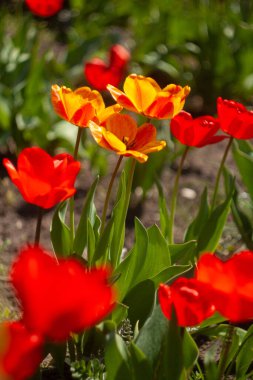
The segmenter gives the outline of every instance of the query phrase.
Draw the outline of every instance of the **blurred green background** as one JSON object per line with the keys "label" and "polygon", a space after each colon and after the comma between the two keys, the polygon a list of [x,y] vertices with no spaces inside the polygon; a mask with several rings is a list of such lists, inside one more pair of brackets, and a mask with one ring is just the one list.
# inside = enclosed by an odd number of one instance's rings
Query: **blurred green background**
{"label": "blurred green background", "polygon": [[[192,91],[184,107],[195,115],[216,113],[216,100],[218,96],[241,101],[251,107],[253,95],[253,2],[246,0],[237,1],[199,0],[191,1],[165,0],[142,0],[130,1],[108,0],[69,0],[64,2],[64,9],[54,16],[47,19],[34,16],[22,1],[1,1],[0,10],[1,19],[0,26],[0,141],[1,151],[18,151],[28,145],[38,145],[52,152],[57,145],[69,149],[73,144],[76,131],[75,127],[63,128],[65,122],[60,120],[54,113],[50,101],[50,88],[53,83],[63,84],[73,88],[86,84],[83,72],[84,62],[94,56],[105,57],[110,47],[117,42],[130,49],[131,55],[128,71],[151,76],[158,81],[161,86],[171,83],[191,86]],[[85,154],[95,155],[94,148],[88,146]],[[108,95],[104,93],[106,101],[111,102]]]}

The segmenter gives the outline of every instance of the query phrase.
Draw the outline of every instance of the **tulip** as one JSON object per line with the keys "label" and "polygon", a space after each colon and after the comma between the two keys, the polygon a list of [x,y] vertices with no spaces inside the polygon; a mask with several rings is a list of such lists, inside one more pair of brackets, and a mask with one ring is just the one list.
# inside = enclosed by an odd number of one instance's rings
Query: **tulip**
{"label": "tulip", "polygon": [[42,149],[37,147],[23,149],[18,157],[17,168],[8,159],[4,159],[3,163],[12,181],[16,186],[25,200],[30,203],[41,207],[45,209],[48,209],[74,195],[76,191],[74,184],[76,177],[80,169],[80,163],[74,160],[73,157],[68,154],[60,154],[52,157]]}
{"label": "tulip", "polygon": [[170,286],[163,284],[160,285],[158,292],[159,301],[164,315],[170,320],[172,316],[172,309],[174,308],[178,325],[184,327],[189,326],[194,326],[199,324],[214,313],[215,307],[213,303],[208,296],[208,287],[203,286],[202,284],[194,279],[179,278]]}
{"label": "tulip", "polygon": [[156,140],[156,129],[152,124],[146,123],[138,128],[136,121],[130,115],[114,114],[107,119],[104,126],[100,126],[93,122],[89,122],[89,126],[92,136],[99,145],[106,149],[114,151],[119,155],[124,156],[131,156],[142,163],[147,161],[148,157],[148,153],[159,151],[166,146],[166,142]]}
{"label": "tulip", "polygon": [[54,15],[60,11],[63,7],[63,4],[64,0],[25,0],[25,2],[30,11],[37,16],[42,17],[50,17]]}
{"label": "tulip", "polygon": [[83,87],[79,88],[74,91],[64,86],[60,87],[56,84],[51,87],[51,98],[54,109],[57,114],[64,119],[73,124],[81,128],[87,127],[88,121],[93,120],[102,124],[105,122],[105,121],[111,114],[119,112],[122,110],[122,106],[117,105],[106,107],[105,106],[103,99],[101,95],[98,91],[93,91],[88,87]]}
{"label": "tulip", "polygon": [[204,285],[208,285],[210,296],[214,301],[217,311],[232,322],[242,322],[253,319],[253,281],[252,277],[253,259],[253,252],[249,251],[242,251],[233,256],[225,262],[211,254],[204,254],[198,262],[195,278]]}
{"label": "tulip", "polygon": [[240,103],[230,100],[222,99],[220,96],[217,101],[217,106],[218,116],[221,128],[224,132],[233,137],[239,139],[248,139],[253,138],[253,112],[248,110]]}
{"label": "tulip", "polygon": [[41,336],[35,333],[30,333],[23,324],[23,323],[19,321],[17,322],[4,322],[0,324],[0,376],[1,380],[26,380],[33,375],[43,358],[43,349],[44,341]]}
{"label": "tulip", "polygon": [[96,57],[87,62],[84,67],[84,72],[87,82],[96,89],[100,91],[106,90],[108,84],[115,86],[119,85],[124,76],[127,64],[130,58],[129,52],[121,45],[112,45],[112,47],[110,50],[110,54],[109,65],[101,59]]}
{"label": "tulip", "polygon": [[111,312],[115,304],[115,290],[109,283],[110,271],[107,267],[100,268],[88,269],[78,260],[73,258],[61,259],[58,261],[40,248],[39,246],[25,248],[14,263],[11,270],[11,281],[22,306],[24,323],[30,331],[37,332],[42,336],[53,341],[58,342],[64,341],[69,337],[71,333],[78,333],[98,323],[107,315]]}
{"label": "tulip", "polygon": [[135,74],[131,74],[126,79],[124,83],[124,92],[109,84],[107,87],[115,101],[123,107],[133,112],[142,114],[150,118],[165,119],[169,119],[179,113],[184,106],[185,100],[190,91],[190,87],[187,86],[183,87],[173,84],[168,85],[162,89],[160,87],[154,79]]}
{"label": "tulip", "polygon": [[172,119],[170,125],[170,129],[173,136],[183,144],[187,146],[196,147],[200,148],[210,144],[216,143],[228,137],[223,135],[216,135],[220,128],[218,120],[210,116],[203,116],[193,119],[191,115],[184,111],[182,111]]}

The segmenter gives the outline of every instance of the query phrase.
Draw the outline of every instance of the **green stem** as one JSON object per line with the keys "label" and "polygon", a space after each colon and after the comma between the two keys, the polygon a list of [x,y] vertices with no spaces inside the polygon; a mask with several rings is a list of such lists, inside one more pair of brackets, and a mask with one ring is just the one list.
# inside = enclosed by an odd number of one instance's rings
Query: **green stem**
{"label": "green stem", "polygon": [[132,163],[129,172],[129,176],[126,191],[126,203],[125,205],[127,211],[129,205],[131,193],[133,178],[136,165],[136,159],[132,159]]}
{"label": "green stem", "polygon": [[[73,245],[75,234],[75,230],[74,211],[74,196],[72,196],[69,200],[70,219],[70,232],[71,244]],[[76,140],[73,157],[75,161],[76,159],[77,161],[79,147],[83,130],[83,128],[78,128],[78,130]]]}
{"label": "green stem", "polygon": [[106,196],[103,209],[101,221],[101,225],[100,234],[102,234],[104,230],[105,226],[106,216],[109,203],[109,201],[113,185],[115,179],[123,157],[124,156],[120,156],[119,158],[112,174],[110,182],[108,187]]}
{"label": "green stem", "polygon": [[185,159],[190,148],[189,146],[186,146],[182,156],[181,159],[178,169],[173,188],[171,200],[170,215],[170,221],[168,235],[169,244],[173,244],[174,240],[173,233],[174,225],[174,221],[176,208],[178,191],[179,181]]}
{"label": "green stem", "polygon": [[41,228],[43,213],[43,208],[39,207],[38,209],[38,213],[36,229],[35,234],[34,245],[38,245],[40,240],[40,236]]}
{"label": "green stem", "polygon": [[222,380],[226,369],[226,367],[228,356],[230,349],[233,337],[234,330],[234,326],[233,325],[229,325],[224,341],[222,349],[221,354],[220,360],[218,368],[218,375],[217,380]]}
{"label": "green stem", "polygon": [[77,134],[75,146],[74,150],[74,154],[73,156],[75,160],[77,160],[78,152],[80,143],[83,130],[83,128],[78,128],[78,132]]}
{"label": "green stem", "polygon": [[216,200],[216,199],[218,191],[220,179],[224,166],[228,153],[233,141],[233,137],[231,136],[229,140],[228,144],[226,148],[222,159],[220,165],[217,175],[215,183],[214,191],[211,206],[211,210],[212,212],[215,206]]}

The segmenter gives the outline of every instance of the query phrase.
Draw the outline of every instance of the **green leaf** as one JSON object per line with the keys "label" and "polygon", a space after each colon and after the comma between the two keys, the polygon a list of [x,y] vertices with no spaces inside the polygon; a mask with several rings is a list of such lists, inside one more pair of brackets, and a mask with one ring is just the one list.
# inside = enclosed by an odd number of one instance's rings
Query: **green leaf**
{"label": "green leaf", "polygon": [[231,200],[234,192],[234,183],[225,201],[220,205],[216,207],[210,215],[208,219],[202,229],[198,240],[197,249],[197,253],[199,254],[203,252],[214,252],[218,244],[224,228],[230,209]]}
{"label": "green leaf", "polygon": [[127,210],[125,206],[126,198],[126,179],[125,172],[123,171],[120,178],[119,188],[118,189],[115,205],[112,211],[112,215],[111,219],[113,219],[114,223],[114,231],[111,242],[110,247],[110,258],[112,265],[116,268],[120,260],[121,255],[124,243],[125,233],[125,223]]}
{"label": "green leaf", "polygon": [[252,180],[253,166],[253,149],[252,145],[248,142],[244,141],[241,141],[237,140],[239,141],[234,141],[233,146],[233,156],[239,171],[241,175],[242,180],[244,183],[249,193],[252,200],[253,202],[253,184]]}
{"label": "green leaf", "polygon": [[128,306],[124,304],[120,303],[117,303],[116,306],[111,315],[111,318],[116,324],[117,325],[125,319],[127,318],[128,314]]}
{"label": "green leaf", "polygon": [[71,243],[70,232],[69,228],[65,223],[65,216],[67,209],[68,205],[67,201],[65,201],[58,206],[53,216],[52,223],[50,229],[51,240],[54,250],[58,257],[59,256],[67,256],[71,254]]}
{"label": "green leaf", "polygon": [[151,278],[156,288],[157,288],[160,283],[165,283],[170,282],[176,278],[176,277],[181,276],[186,273],[192,269],[192,265],[190,264],[188,265],[174,265],[169,267],[162,271],[158,274]]}
{"label": "green leaf", "polygon": [[140,349],[134,342],[131,342],[130,347],[129,345],[129,350],[131,357],[131,365],[133,372],[133,379],[136,380],[144,379],[147,380],[152,380],[152,372],[149,361],[145,355]]}
{"label": "green leaf", "polygon": [[116,273],[122,273],[117,283],[119,291],[119,300],[123,299],[130,290],[139,283],[153,278],[163,271],[171,266],[171,262],[167,243],[157,226],[152,226],[147,231],[140,221],[136,217],[135,222],[135,236],[136,240],[133,248],[123,262],[119,266],[116,271]]}
{"label": "green leaf", "polygon": [[184,332],[182,345],[183,349],[184,367],[188,375],[189,375],[194,365],[198,358],[199,352],[198,348],[194,340],[190,334],[186,329]]}
{"label": "green leaf", "polygon": [[100,260],[100,258],[103,262],[107,262],[108,260],[109,253],[109,249],[111,245],[111,241],[113,236],[114,230],[114,219],[110,219],[110,220],[107,224],[102,234],[102,236],[100,236],[99,240],[96,246],[92,261],[92,265],[94,265],[96,261]]}
{"label": "green leaf", "polygon": [[93,227],[89,219],[88,218],[87,225],[87,244],[88,260],[88,264],[91,265],[93,260],[94,254],[95,253],[96,239],[95,234],[93,230]]}
{"label": "green leaf", "polygon": [[142,326],[151,312],[154,305],[155,295],[156,287],[155,289],[154,283],[150,280],[146,280],[140,283],[139,283],[130,290],[125,298],[124,297],[123,303],[128,306],[128,317],[134,326],[139,320],[139,325]]}
{"label": "green leaf", "polygon": [[[251,222],[247,215],[241,210],[239,205],[238,202],[238,191],[236,187],[235,186],[235,191],[232,198],[231,203],[231,209],[234,221],[241,236],[244,242],[249,250],[253,250],[253,246],[252,233],[253,227]],[[224,168],[224,176],[226,192],[228,194],[230,190],[232,184],[234,180],[233,176],[231,174],[227,168]]]}
{"label": "green leaf", "polygon": [[107,377],[106,375],[107,380],[131,380],[132,378],[130,369],[129,364],[129,355],[125,344],[122,338],[118,334],[112,333],[108,335],[106,344],[105,349],[105,359],[106,371]]}
{"label": "green leaf", "polygon": [[119,295],[118,295],[120,302],[124,298],[128,291],[134,286],[133,284],[135,279],[135,275],[140,272],[147,252],[148,242],[148,237],[147,232],[143,225],[142,225],[137,218],[135,221],[135,238],[136,240],[133,249],[129,253],[127,257],[121,263],[116,270],[116,273],[122,274],[117,282],[117,284]]}
{"label": "green leaf", "polygon": [[73,248],[74,252],[80,255],[82,255],[85,247],[87,246],[88,234],[88,219],[89,219],[92,226],[94,225],[95,221],[96,213],[94,204],[93,199],[94,201],[94,195],[99,178],[96,178],[96,179],[92,185],[86,197],[80,218],[77,228],[75,236]]}
{"label": "green leaf", "polygon": [[172,263],[182,263],[184,264],[189,262],[193,263],[195,261],[196,253],[197,241],[193,240],[194,241],[190,241],[183,243],[173,244],[169,245],[169,248],[171,256]]}
{"label": "green leaf", "polygon": [[194,220],[190,223],[186,232],[185,239],[184,239],[187,243],[187,241],[196,240],[200,234],[203,226],[207,221],[209,216],[209,208],[207,194],[207,188],[205,188],[203,192],[201,197],[199,210],[197,215]]}
{"label": "green leaf", "polygon": [[249,368],[253,361],[253,324],[248,330],[244,337],[243,342],[242,340],[241,344],[238,349],[238,354],[236,360],[236,379],[240,380],[244,380],[247,372]]}
{"label": "green leaf", "polygon": [[135,343],[144,354],[147,358],[150,364],[151,368],[154,369],[157,363],[157,357],[158,359],[163,344],[164,338],[168,331],[169,322],[168,321],[163,314],[160,308],[160,306],[156,306],[151,316],[146,322],[140,331]]}
{"label": "green leaf", "polygon": [[166,239],[167,241],[168,239],[169,233],[169,229],[170,219],[169,212],[167,206],[166,199],[165,199],[162,187],[158,180],[157,179],[156,184],[158,189],[159,197],[159,206],[160,220],[160,224],[162,233]]}
{"label": "green leaf", "polygon": [[169,251],[167,242],[156,225],[154,225],[147,229],[147,234],[148,242],[147,251],[141,267],[136,273],[135,278],[133,283],[136,284],[142,281],[153,277],[160,272],[165,269],[171,266],[170,252]]}

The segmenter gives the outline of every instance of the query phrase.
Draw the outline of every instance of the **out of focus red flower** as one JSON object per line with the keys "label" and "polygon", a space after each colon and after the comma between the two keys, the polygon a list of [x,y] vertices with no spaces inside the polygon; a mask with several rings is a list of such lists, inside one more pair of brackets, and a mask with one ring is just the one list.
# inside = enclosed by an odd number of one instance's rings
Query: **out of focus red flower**
{"label": "out of focus red flower", "polygon": [[177,139],[183,144],[188,146],[197,147],[199,148],[211,144],[216,143],[228,137],[228,136],[215,135],[218,131],[220,127],[218,120],[210,116],[203,116],[195,118],[196,119],[192,118],[191,114],[184,111],[182,111],[178,114],[171,120],[170,127],[172,135]]}
{"label": "out of focus red flower", "polygon": [[18,157],[17,170],[14,166],[8,159],[4,159],[3,163],[13,183],[15,184],[26,201],[46,209],[50,208],[60,202],[65,200],[73,195],[76,191],[74,187],[74,183],[77,175],[80,169],[80,163],[74,160],[73,157],[68,154],[60,154],[52,157],[42,149],[37,147],[23,149]]}
{"label": "out of focus red flower", "polygon": [[209,292],[214,302],[217,311],[232,322],[243,322],[253,318],[253,279],[252,275],[253,267],[253,252],[249,251],[242,251],[224,262],[212,254],[204,254],[198,262],[195,276],[198,281],[209,286],[210,290]]}
{"label": "out of focus red flower", "polygon": [[157,82],[153,79],[149,77],[145,77],[141,75],[131,74],[126,79],[124,83],[124,93],[112,85],[108,85],[107,87],[115,101],[123,107],[133,112],[136,112],[144,115],[150,118],[165,119],[169,119],[179,113],[184,106],[185,100],[190,91],[190,87],[188,86],[183,87],[173,84],[167,85],[165,88],[161,89]]}
{"label": "out of focus red flower", "polygon": [[110,270],[104,267],[102,268],[87,269],[82,263],[75,259],[59,259],[59,262],[39,247],[28,247],[21,252],[17,260],[13,265],[11,272],[11,280],[16,291],[17,296],[21,303],[23,311],[23,319],[24,323],[30,331],[34,331],[49,339],[56,341],[62,341],[68,338],[71,332],[77,333],[98,323],[113,309],[115,302],[115,290],[109,283]]}
{"label": "out of focus red flower", "polygon": [[89,122],[89,126],[92,136],[99,145],[106,149],[114,151],[119,155],[130,156],[142,163],[146,162],[148,158],[148,153],[156,152],[162,150],[166,145],[165,141],[156,139],[156,129],[152,124],[146,123],[138,127],[136,122],[130,115],[116,114],[112,114],[101,127],[92,121]]}
{"label": "out of focus red flower", "polygon": [[122,69],[124,70],[131,57],[130,56],[130,52],[123,46],[119,44],[116,44],[112,46],[110,50],[110,55],[109,66],[117,68]]}
{"label": "out of focus red flower", "polygon": [[37,16],[44,17],[50,17],[54,15],[60,11],[63,7],[64,0],[25,0],[25,2],[31,12]]}
{"label": "out of focus red flower", "polygon": [[0,376],[1,380],[26,380],[32,376],[36,370],[43,358],[43,348],[44,342],[42,338],[35,333],[28,332],[25,326],[20,322],[4,322],[0,324]]}
{"label": "out of focus red flower", "polygon": [[101,59],[96,57],[85,63],[84,72],[87,82],[96,89],[100,91],[106,90],[108,84],[115,86],[119,85],[123,78],[125,73],[127,64],[130,58],[130,52],[122,46],[117,44],[118,45],[113,45],[110,51],[109,63],[107,63]]}
{"label": "out of focus red flower", "polygon": [[170,286],[163,284],[161,284],[158,291],[158,295],[161,308],[165,316],[170,320],[172,315],[172,308],[174,308],[178,325],[183,327],[190,326],[194,326],[199,324],[214,313],[215,308],[213,303],[208,296],[208,287],[207,287],[194,279],[179,278]]}
{"label": "out of focus red flower", "polygon": [[235,138],[240,139],[248,139],[253,138],[253,112],[248,110],[240,103],[230,100],[223,99],[220,97],[217,101],[217,111],[221,129],[226,133]]}

